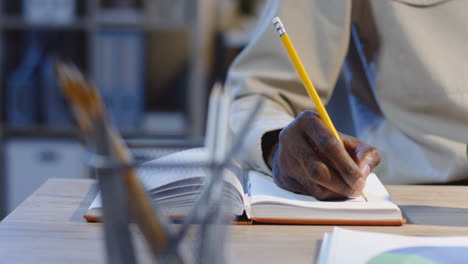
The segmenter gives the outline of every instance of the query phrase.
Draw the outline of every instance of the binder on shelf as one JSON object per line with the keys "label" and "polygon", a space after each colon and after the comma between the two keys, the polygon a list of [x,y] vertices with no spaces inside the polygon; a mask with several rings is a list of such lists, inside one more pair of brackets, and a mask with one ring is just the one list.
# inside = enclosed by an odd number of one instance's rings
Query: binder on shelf
{"label": "binder on shelf", "polygon": [[128,132],[133,132],[139,125],[143,110],[144,74],[144,37],[143,33],[137,30],[104,30],[99,33],[98,42],[97,62],[98,73],[96,79],[96,84],[109,111],[112,119],[119,129]]}
{"label": "binder on shelf", "polygon": [[40,63],[44,52],[43,41],[39,33],[34,32],[26,34],[26,38],[28,45],[24,53],[24,56],[16,69],[7,77],[6,106],[6,115],[7,121],[11,126],[18,127],[29,127],[37,123],[38,114],[37,114],[38,102],[37,97],[39,93],[36,78],[36,70]]}
{"label": "binder on shelf", "polygon": [[95,62],[97,73],[95,82],[97,87],[100,92],[109,114],[111,120],[115,120],[117,116],[117,110],[115,100],[116,91],[114,85],[115,72],[116,65],[115,60],[118,55],[116,47],[117,42],[116,39],[116,32],[109,30],[103,30],[99,32],[97,39],[97,50],[95,58]]}
{"label": "binder on shelf", "polygon": [[119,57],[121,61],[117,64],[119,67],[119,75],[120,79],[116,79],[117,81],[116,87],[118,88],[117,99],[118,116],[116,121],[119,128],[124,131],[131,131],[138,128],[144,111],[143,106],[144,76],[145,67],[144,58],[144,37],[142,32],[135,30],[128,30],[120,33],[119,50]]}

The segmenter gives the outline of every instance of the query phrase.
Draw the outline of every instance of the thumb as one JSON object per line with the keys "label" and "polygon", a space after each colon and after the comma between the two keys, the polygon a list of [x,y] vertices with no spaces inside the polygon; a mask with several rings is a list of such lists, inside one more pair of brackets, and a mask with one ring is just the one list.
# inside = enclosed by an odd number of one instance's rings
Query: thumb
{"label": "thumb", "polygon": [[353,159],[361,170],[362,174],[366,176],[379,164],[381,160],[381,156],[380,151],[376,148],[365,143],[358,139],[351,136],[341,134],[346,149],[349,154]]}
{"label": "thumb", "polygon": [[373,147],[368,145],[361,145],[356,148],[356,159],[355,159],[357,164],[363,173],[366,176],[380,163],[381,159],[380,151]]}

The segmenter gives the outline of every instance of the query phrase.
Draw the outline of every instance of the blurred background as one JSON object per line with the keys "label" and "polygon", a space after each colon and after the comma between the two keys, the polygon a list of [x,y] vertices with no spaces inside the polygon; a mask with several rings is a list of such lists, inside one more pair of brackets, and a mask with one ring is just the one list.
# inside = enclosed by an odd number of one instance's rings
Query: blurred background
{"label": "blurred background", "polygon": [[[203,139],[208,95],[215,80],[224,81],[229,64],[248,42],[262,6],[263,0],[0,0],[0,117],[0,220],[17,206],[49,177],[78,178],[92,178],[94,174],[82,163],[84,152],[68,108],[59,90],[53,68],[55,59],[63,59],[77,64],[100,90],[113,121],[128,141],[139,161],[155,158],[177,150],[202,145]],[[153,146],[160,146],[156,151]]]}

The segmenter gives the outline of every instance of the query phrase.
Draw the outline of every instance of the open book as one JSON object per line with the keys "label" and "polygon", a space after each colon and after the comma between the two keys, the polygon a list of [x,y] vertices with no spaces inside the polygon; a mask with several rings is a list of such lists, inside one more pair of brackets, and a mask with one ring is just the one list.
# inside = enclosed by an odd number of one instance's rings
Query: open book
{"label": "open book", "polygon": [[350,230],[339,228],[335,228],[333,232],[325,234],[320,250],[318,261],[319,264],[338,264],[345,263],[350,264],[367,263],[372,264],[387,263],[467,263],[468,255],[468,236],[460,237],[451,236],[439,237],[415,236],[407,236]]}
{"label": "open book", "polygon": [[[369,175],[365,189],[368,199],[367,203],[362,197],[345,199],[338,201],[320,201],[312,197],[293,193],[277,187],[270,176],[254,171],[247,172],[236,166],[231,166],[224,172],[225,190],[225,199],[222,201],[229,205],[230,212],[237,216],[245,215],[250,221],[262,223],[310,224],[377,225],[402,225],[404,221],[401,212],[375,174]],[[184,162],[193,164],[206,162],[209,156],[204,148],[197,148],[176,153],[147,163],[138,170],[138,176],[150,193],[153,200],[165,215],[175,218],[184,217],[190,210],[201,189],[207,171],[202,168],[158,168],[157,164],[177,163]],[[98,195],[89,208],[85,218],[89,221],[98,221],[102,215],[100,196]]]}

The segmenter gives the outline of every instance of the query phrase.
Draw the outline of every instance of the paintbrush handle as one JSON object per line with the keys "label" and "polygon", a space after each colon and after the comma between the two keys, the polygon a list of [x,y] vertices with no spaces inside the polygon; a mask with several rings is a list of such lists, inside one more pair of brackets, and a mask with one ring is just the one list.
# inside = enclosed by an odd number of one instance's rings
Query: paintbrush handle
{"label": "paintbrush handle", "polygon": [[[140,229],[144,236],[147,242],[149,247],[156,256],[161,256],[165,249],[167,249],[170,242],[170,233],[167,227],[167,223],[164,222],[155,215],[161,215],[160,213],[153,211],[157,208],[153,208],[150,197],[148,195],[146,190],[136,176],[135,169],[131,168],[124,169],[124,178],[128,191],[130,209],[133,216],[133,219]],[[110,133],[111,135],[111,139],[112,147],[118,161],[126,163],[130,162],[130,156],[126,147],[118,134],[115,131]],[[172,263],[182,263],[179,258],[175,258]]]}
{"label": "paintbrush handle", "polygon": [[[75,66],[59,63],[56,68],[64,93],[73,106],[75,115],[81,130],[90,144],[97,150],[103,151],[107,154],[114,155],[118,162],[125,164],[131,164],[131,156],[125,144],[118,131],[114,130],[108,121],[104,104],[98,92],[92,85],[87,82],[82,74]],[[165,250],[167,250],[171,241],[171,234],[168,224],[164,221],[164,217],[153,208],[152,201],[148,195],[146,190],[138,179],[134,168],[124,168],[122,173],[128,195],[128,200],[131,216],[141,231],[151,251],[156,258],[161,258]],[[176,254],[171,263],[182,263],[180,257]]]}

